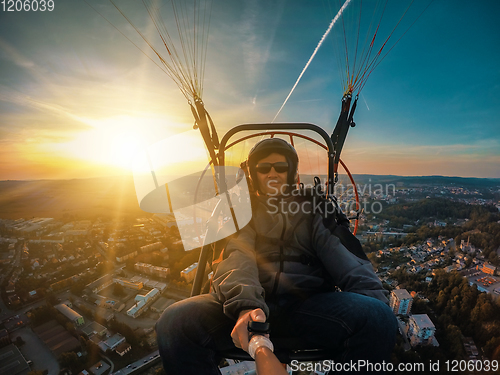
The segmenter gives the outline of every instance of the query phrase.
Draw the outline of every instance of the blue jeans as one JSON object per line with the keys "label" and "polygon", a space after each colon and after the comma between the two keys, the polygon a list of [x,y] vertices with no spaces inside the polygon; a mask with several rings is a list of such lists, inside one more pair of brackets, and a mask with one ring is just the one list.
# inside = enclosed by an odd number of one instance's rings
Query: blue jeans
{"label": "blue jeans", "polygon": [[[325,348],[331,351],[333,361],[345,363],[357,363],[358,359],[374,363],[390,362],[390,356],[395,343],[397,324],[394,314],[388,306],[379,300],[358,294],[346,292],[317,293],[304,300],[297,300],[293,297],[282,296],[278,301],[267,301],[270,309],[268,320],[271,325],[271,340],[275,337],[294,337],[312,348]],[[169,306],[157,322],[156,329],[159,350],[167,375],[188,374],[200,374],[215,375],[220,374],[218,367],[219,359],[217,352],[234,348],[230,334],[236,322],[224,315],[221,304],[214,294],[206,294],[186,299]],[[371,373],[365,367],[357,373]]]}

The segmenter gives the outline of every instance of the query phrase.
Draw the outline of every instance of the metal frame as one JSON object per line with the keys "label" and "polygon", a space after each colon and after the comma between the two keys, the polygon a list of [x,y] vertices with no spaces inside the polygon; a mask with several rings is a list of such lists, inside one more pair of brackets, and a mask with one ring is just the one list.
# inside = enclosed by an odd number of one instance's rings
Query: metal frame
{"label": "metal frame", "polygon": [[[236,126],[228,131],[223,137],[220,143],[218,157],[218,165],[223,166],[225,161],[225,151],[234,145],[244,140],[262,135],[287,134],[307,139],[324,147],[324,145],[309,137],[300,134],[290,133],[290,130],[310,130],[320,135],[326,143],[328,154],[328,187],[329,193],[333,191],[335,182],[334,169],[334,155],[335,157],[334,147],[331,139],[326,132],[320,127],[314,124],[308,123],[259,123],[257,124],[243,124]],[[208,260],[209,248],[211,244],[204,244],[201,249],[198,262],[198,266],[191,291],[191,296],[200,295],[205,276],[206,265]],[[233,142],[228,145],[228,141],[236,134],[245,131],[267,131],[261,133],[253,134],[239,139]],[[215,220],[211,220],[218,215],[217,205],[209,221],[207,232],[214,230]],[[218,175],[219,182],[222,186],[221,191],[225,191],[225,175]]]}

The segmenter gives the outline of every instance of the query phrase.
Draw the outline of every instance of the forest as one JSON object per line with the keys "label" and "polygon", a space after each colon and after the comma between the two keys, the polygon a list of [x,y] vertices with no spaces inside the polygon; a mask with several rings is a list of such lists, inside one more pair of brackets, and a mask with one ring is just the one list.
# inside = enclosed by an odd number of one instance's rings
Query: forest
{"label": "forest", "polygon": [[395,351],[397,360],[402,361],[461,359],[465,358],[463,343],[463,337],[471,337],[474,341],[483,351],[485,358],[500,360],[500,299],[494,300],[490,294],[479,292],[475,285],[470,286],[466,278],[455,271],[448,273],[442,270],[438,270],[430,283],[423,282],[424,276],[406,273],[405,268],[401,268],[390,275],[399,282],[401,287],[406,288],[409,292],[413,291],[417,292],[417,296],[414,300],[412,307],[412,314],[428,314],[436,328],[436,338],[440,345],[438,348],[430,347],[417,348],[415,352],[404,353],[400,347]]}

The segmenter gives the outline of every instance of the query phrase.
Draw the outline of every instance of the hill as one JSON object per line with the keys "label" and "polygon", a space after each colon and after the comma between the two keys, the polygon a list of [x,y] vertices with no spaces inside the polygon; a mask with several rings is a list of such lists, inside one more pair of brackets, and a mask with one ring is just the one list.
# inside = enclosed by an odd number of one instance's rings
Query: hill
{"label": "hill", "polygon": [[494,178],[471,178],[459,177],[437,176],[407,176],[385,175],[354,174],[353,177],[357,184],[376,183],[384,184],[391,183],[398,186],[411,187],[426,185],[438,186],[450,186],[454,185],[464,187],[484,188],[500,186],[500,179]]}
{"label": "hill", "polygon": [[111,216],[132,214],[137,215],[143,214],[138,205],[132,176],[122,177],[96,178],[90,179],[55,180],[16,181],[0,181],[0,218],[9,219],[40,217],[49,217],[60,218],[64,217],[87,218],[98,216]]}
{"label": "hill", "polygon": [[[64,217],[89,218],[97,216],[136,215],[145,214],[140,210],[137,200],[132,176],[62,180],[0,181],[0,218],[9,219],[40,217],[49,217],[60,218]],[[500,179],[490,179],[430,176],[414,177],[387,175],[354,175],[355,184],[392,184],[403,187],[430,185],[435,186],[448,186],[452,185],[482,188],[500,186]],[[197,186],[194,182],[191,186]]]}

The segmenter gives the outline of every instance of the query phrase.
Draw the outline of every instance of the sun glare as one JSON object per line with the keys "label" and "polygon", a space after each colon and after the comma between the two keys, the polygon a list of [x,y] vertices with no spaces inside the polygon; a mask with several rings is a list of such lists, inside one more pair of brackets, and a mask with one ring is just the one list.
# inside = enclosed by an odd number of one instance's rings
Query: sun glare
{"label": "sun glare", "polygon": [[93,129],[84,132],[78,133],[72,141],[51,146],[52,150],[59,150],[70,156],[89,162],[130,170],[132,169],[135,155],[140,151],[155,142],[176,133],[182,127],[186,130],[186,125],[165,123],[165,119],[148,119],[125,116],[120,116],[103,119],[81,119]]}
{"label": "sun glare", "polygon": [[137,153],[140,148],[144,147],[145,142],[142,138],[141,134],[134,132],[128,132],[126,133],[119,134],[112,138],[109,145],[109,149],[107,151],[111,163],[115,165],[124,167],[129,169],[132,162],[133,156]]}

